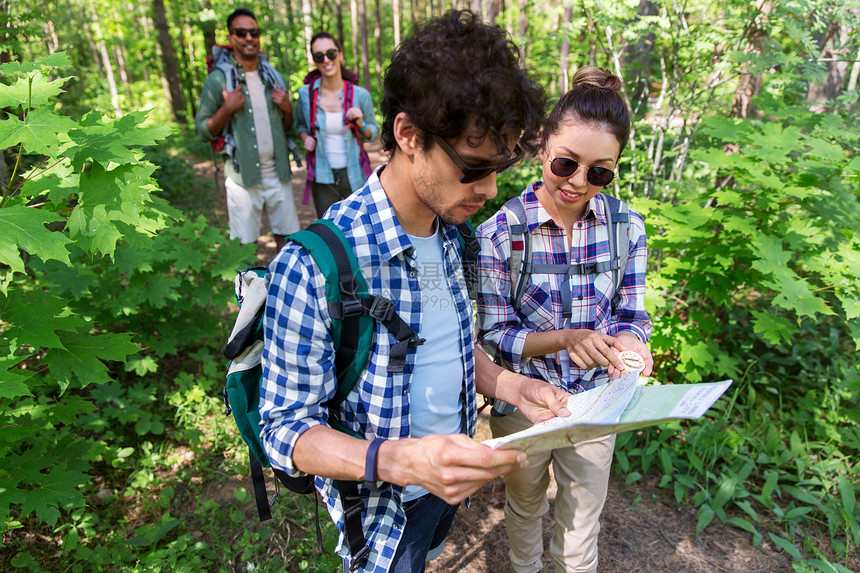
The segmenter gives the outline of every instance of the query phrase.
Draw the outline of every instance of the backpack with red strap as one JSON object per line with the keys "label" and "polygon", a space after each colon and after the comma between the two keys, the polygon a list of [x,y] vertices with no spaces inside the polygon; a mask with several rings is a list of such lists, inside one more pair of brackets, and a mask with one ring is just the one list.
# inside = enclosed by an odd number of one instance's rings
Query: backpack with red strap
{"label": "backpack with red strap", "polygon": [[[369,177],[372,171],[369,157],[364,147],[356,122],[348,120],[345,112],[353,106],[353,101],[355,84],[352,80],[356,77],[351,74],[347,74],[343,81],[343,123],[348,126],[356,139],[359,151],[359,163],[365,177]],[[309,85],[309,104],[310,108],[309,121],[309,133],[314,138],[316,127],[316,112],[318,103],[319,89],[316,85],[316,79],[321,77],[319,70],[314,70],[306,75],[304,82]],[[308,151],[306,155],[307,171],[307,180],[302,204],[308,204],[311,193],[311,187],[315,177],[315,152]]]}

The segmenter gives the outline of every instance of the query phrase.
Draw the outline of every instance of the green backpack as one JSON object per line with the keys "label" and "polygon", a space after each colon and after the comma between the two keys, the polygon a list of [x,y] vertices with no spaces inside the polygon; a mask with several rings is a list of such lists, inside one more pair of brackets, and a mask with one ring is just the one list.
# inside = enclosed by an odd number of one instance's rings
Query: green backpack
{"label": "green backpack", "polygon": [[[388,372],[403,372],[407,350],[424,342],[416,332],[397,314],[393,302],[381,296],[370,296],[351,245],[338,227],[329,220],[319,219],[306,229],[288,236],[287,240],[299,243],[310,253],[326,279],[326,296],[332,324],[331,333],[335,349],[335,369],[339,389],[326,406],[336,412],[366,367],[371,353],[374,321],[380,321],[396,340],[389,358]],[[249,267],[235,277],[235,289],[240,311],[223,353],[229,359],[226,386],[223,391],[226,416],[231,414],[248,449],[254,495],[261,522],[271,518],[271,506],[278,494],[268,500],[263,468],[272,467],[260,439],[260,416],[258,408],[262,378],[263,318],[268,287],[265,267]],[[358,482],[338,480],[337,484],[344,503],[345,534],[350,548],[352,568],[357,568],[369,554],[361,526],[361,513],[365,505],[358,491]],[[480,249],[471,224],[467,222],[458,227],[460,245],[463,253],[464,272],[470,292],[474,293],[477,255]],[[280,470],[272,468],[277,480],[291,491],[301,494],[315,493],[314,476],[292,477]],[[362,438],[341,424],[335,416],[329,416],[329,424],[335,429]],[[321,533],[317,524],[318,545],[321,549]]]}

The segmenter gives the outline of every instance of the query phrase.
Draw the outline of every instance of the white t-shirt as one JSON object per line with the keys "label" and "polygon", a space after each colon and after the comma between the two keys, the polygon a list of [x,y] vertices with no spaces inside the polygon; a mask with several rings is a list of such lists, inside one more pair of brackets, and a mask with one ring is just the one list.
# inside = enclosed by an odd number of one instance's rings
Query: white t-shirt
{"label": "white t-shirt", "polygon": [[270,121],[265,93],[265,89],[258,70],[246,72],[245,77],[252,108],[261,176],[264,180],[278,177],[274,153],[274,148]]}

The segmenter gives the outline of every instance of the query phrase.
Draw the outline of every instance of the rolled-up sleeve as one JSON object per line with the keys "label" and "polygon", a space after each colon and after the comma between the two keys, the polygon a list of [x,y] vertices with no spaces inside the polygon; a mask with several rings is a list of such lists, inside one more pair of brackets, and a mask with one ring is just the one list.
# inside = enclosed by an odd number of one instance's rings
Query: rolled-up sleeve
{"label": "rolled-up sleeve", "polygon": [[264,315],[264,348],[262,358],[263,377],[260,396],[261,438],[272,465],[294,476],[303,474],[293,464],[292,455],[295,444],[300,435],[312,427],[328,423],[328,409],[322,405],[336,393],[337,383],[334,374],[334,350],[329,331],[330,320],[325,297],[325,280],[308,253],[297,244],[289,244],[270,265],[268,274],[269,286]]}
{"label": "rolled-up sleeve", "polygon": [[362,111],[363,117],[367,127],[370,128],[370,137],[365,141],[371,141],[376,139],[379,134],[379,127],[376,120],[371,94],[365,90],[356,89],[356,102],[358,106]]}
{"label": "rolled-up sleeve", "polygon": [[296,109],[295,128],[297,133],[310,133],[309,120],[309,86],[305,83],[298,91],[298,99]]}

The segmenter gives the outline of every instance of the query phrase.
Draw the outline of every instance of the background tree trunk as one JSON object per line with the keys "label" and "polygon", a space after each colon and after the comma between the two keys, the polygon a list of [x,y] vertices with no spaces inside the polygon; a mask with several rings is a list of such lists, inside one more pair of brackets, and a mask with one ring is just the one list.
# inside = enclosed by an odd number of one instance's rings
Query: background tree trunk
{"label": "background tree trunk", "polygon": [[358,0],[358,7],[360,24],[361,44],[361,66],[362,72],[361,83],[370,92],[371,86],[369,68],[369,50],[366,5],[366,0]]}
{"label": "background tree trunk", "polygon": [[815,109],[823,111],[829,102],[834,102],[844,88],[849,68],[847,43],[850,32],[847,26],[842,22],[834,20],[829,22],[826,31],[817,38],[819,46],[821,50],[820,55],[826,67],[826,75],[822,83],[812,82],[809,87],[807,94],[807,101],[816,103]]}
{"label": "background tree trunk", "polygon": [[359,63],[359,34],[358,11],[357,0],[350,0],[351,19],[352,49],[353,59],[352,57],[353,67],[357,72],[360,83],[362,79],[362,72]]}
{"label": "background tree trunk", "polygon": [[123,116],[119,101],[117,85],[112,63],[104,39],[97,15],[94,11],[91,15],[91,20],[90,24],[95,41],[96,48],[101,58],[111,97],[111,103],[116,117],[119,118]]}
{"label": "background tree trunk", "polygon": [[375,13],[376,19],[374,27],[374,35],[376,54],[375,70],[377,78],[381,78],[383,66],[382,65],[382,47],[381,24],[382,17],[381,6],[381,0],[375,0]]}
{"label": "background tree trunk", "polygon": [[395,49],[399,46],[401,38],[401,16],[400,12],[401,8],[400,0],[392,0],[393,4],[393,23],[394,45]]}
{"label": "background tree trunk", "polygon": [[[749,63],[745,62],[741,64],[741,73],[735,93],[731,112],[731,116],[745,118],[755,114],[756,108],[752,101],[754,96],[760,93],[762,80],[760,76],[751,74]],[[758,0],[756,7],[758,11],[748,30],[746,52],[751,53],[761,54],[763,45],[768,36],[766,26],[767,18],[773,7],[771,0]]]}
{"label": "background tree trunk", "polygon": [[564,37],[561,48],[559,62],[559,75],[558,92],[560,97],[564,95],[569,89],[569,74],[570,64],[569,60],[570,50],[570,26],[572,15],[572,2],[569,0],[564,3],[564,9],[560,28]]}
{"label": "background tree trunk", "polygon": [[155,27],[158,31],[158,39],[161,50],[164,67],[164,79],[167,86],[172,113],[175,120],[181,124],[187,124],[186,107],[183,92],[180,84],[179,69],[174,49],[171,40],[163,0],[152,0]]}
{"label": "background tree trunk", "polygon": [[303,34],[305,42],[308,67],[313,69],[314,65],[311,53],[311,39],[313,35],[311,15],[311,4],[310,0],[302,0],[302,14]]}

